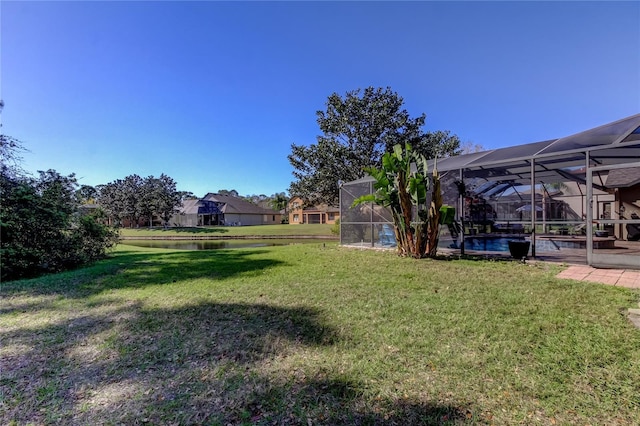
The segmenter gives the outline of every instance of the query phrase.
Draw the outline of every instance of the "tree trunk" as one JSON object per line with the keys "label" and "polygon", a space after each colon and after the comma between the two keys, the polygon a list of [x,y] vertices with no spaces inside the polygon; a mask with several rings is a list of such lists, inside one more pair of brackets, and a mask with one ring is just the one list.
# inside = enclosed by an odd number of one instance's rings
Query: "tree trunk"
{"label": "tree trunk", "polygon": [[406,190],[406,183],[403,175],[398,178],[398,188],[400,204],[404,229],[406,236],[406,251],[411,255],[415,257],[416,255],[414,233],[411,226],[412,216],[412,204],[410,196]]}
{"label": "tree trunk", "polygon": [[427,240],[426,255],[429,257],[435,257],[437,253],[437,249],[439,238],[440,209],[442,205],[442,198],[439,175],[436,169],[434,169],[432,183],[433,185],[432,198],[429,212],[427,230]]}

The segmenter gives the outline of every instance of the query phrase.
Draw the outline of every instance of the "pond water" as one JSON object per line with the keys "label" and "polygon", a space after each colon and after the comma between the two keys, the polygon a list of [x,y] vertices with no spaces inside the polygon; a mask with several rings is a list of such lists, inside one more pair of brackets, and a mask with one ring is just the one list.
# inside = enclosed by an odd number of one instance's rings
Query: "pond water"
{"label": "pond water", "polygon": [[257,247],[280,246],[296,244],[323,243],[332,243],[336,242],[332,240],[308,238],[310,239],[238,239],[216,240],[123,240],[118,244],[123,245],[129,245],[141,247],[158,248],[186,250],[205,250],[228,249]]}

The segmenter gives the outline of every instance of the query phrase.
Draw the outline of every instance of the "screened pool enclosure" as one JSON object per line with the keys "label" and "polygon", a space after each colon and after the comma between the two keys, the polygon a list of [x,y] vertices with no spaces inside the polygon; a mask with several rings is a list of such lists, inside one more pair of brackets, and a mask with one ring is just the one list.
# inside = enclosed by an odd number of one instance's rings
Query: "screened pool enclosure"
{"label": "screened pool enclosure", "polygon": [[[441,180],[443,203],[455,208],[455,221],[440,226],[439,251],[470,254],[502,252],[508,254],[508,241],[529,241],[529,257],[542,257],[556,255],[580,258],[589,265],[605,267],[630,267],[640,269],[640,113],[627,118],[563,138],[439,159],[437,165]],[[395,248],[391,215],[386,209],[369,203],[352,207],[354,199],[373,192],[373,178],[368,177],[342,184],[340,192],[341,244],[368,247]]]}

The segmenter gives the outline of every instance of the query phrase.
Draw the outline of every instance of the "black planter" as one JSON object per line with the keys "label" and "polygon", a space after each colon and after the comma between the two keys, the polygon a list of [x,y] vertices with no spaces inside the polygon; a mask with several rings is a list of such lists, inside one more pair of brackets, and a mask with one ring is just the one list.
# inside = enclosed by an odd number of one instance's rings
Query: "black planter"
{"label": "black planter", "polygon": [[512,257],[516,259],[522,259],[526,257],[529,251],[530,245],[530,241],[514,240],[510,240],[508,243],[509,251]]}

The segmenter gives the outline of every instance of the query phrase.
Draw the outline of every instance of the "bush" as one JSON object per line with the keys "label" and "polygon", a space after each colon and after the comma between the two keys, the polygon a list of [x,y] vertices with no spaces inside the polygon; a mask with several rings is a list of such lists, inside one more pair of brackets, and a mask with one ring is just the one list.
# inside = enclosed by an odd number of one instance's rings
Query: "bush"
{"label": "bush", "polygon": [[340,235],[340,220],[338,217],[335,222],[330,229],[331,233],[338,236]]}
{"label": "bush", "polygon": [[105,215],[101,210],[97,210],[95,213],[83,215],[78,218],[77,227],[72,230],[70,237],[73,242],[72,245],[76,253],[77,265],[89,263],[97,260],[103,258],[107,249],[116,245],[118,241],[118,233],[113,229],[108,227],[99,221]]}
{"label": "bush", "polygon": [[1,240],[0,249],[1,279],[6,280],[34,277],[46,273],[63,271],[86,264],[101,258],[106,254],[106,250],[117,242],[117,233],[99,221],[99,212],[86,215],[81,213],[75,191],[77,185],[74,175],[63,176],[52,170],[41,172],[38,179],[7,173],[3,170],[0,180],[0,218]]}

